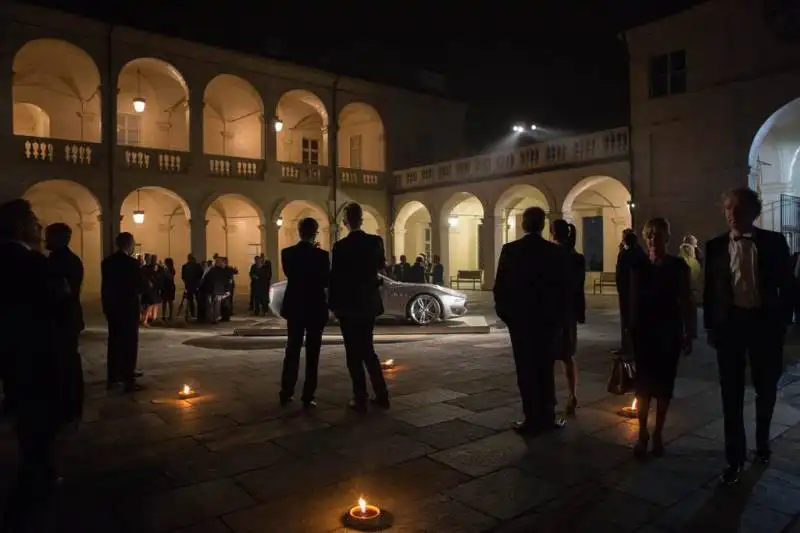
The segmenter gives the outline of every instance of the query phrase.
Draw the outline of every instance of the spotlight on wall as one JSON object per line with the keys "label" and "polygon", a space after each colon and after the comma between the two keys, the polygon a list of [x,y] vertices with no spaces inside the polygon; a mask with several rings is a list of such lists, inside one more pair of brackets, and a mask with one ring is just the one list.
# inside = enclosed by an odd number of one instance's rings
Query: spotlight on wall
{"label": "spotlight on wall", "polygon": [[458,224],[459,220],[457,216],[452,216],[448,217],[448,226],[452,228],[456,227]]}
{"label": "spotlight on wall", "polygon": [[143,224],[145,219],[145,212],[142,210],[137,209],[133,213],[133,220],[135,224]]}
{"label": "spotlight on wall", "polygon": [[524,126],[520,125],[515,125],[512,127],[512,131],[515,133],[521,133],[525,131],[525,130]]}
{"label": "spotlight on wall", "polygon": [[536,129],[538,128],[536,124],[531,124],[530,128],[531,130],[532,131],[538,130]]}
{"label": "spotlight on wall", "polygon": [[135,112],[138,113],[142,113],[145,111],[146,107],[146,100],[141,97],[137,97],[133,99],[133,107]]}
{"label": "spotlight on wall", "polygon": [[284,124],[283,121],[276,117],[273,122],[274,131],[277,132],[281,132],[283,128]]}
{"label": "spotlight on wall", "polygon": [[275,223],[278,228],[282,227],[284,222],[282,216],[279,216]]}

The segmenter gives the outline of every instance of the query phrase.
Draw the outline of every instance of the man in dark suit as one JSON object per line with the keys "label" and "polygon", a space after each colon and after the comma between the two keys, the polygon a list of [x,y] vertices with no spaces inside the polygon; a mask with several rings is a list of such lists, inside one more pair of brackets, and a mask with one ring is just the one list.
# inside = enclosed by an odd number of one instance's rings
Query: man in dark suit
{"label": "man in dark suit", "polygon": [[788,246],[782,234],[757,228],[753,224],[761,212],[761,202],[756,192],[748,188],[737,188],[723,194],[724,212],[730,231],[709,241],[706,246],[706,262],[704,292],[704,322],[709,342],[717,351],[724,416],[726,458],[728,465],[721,477],[723,483],[734,484],[746,460],[746,439],[743,414],[746,363],[749,357],[752,381],[756,392],[756,461],[767,463],[770,457],[770,428],[777,392],[777,385],[783,370],[783,344],[785,331],[792,319],[792,276]]}
{"label": "man in dark suit", "polygon": [[112,388],[116,383],[123,382],[125,393],[145,389],[142,385],[136,383],[136,366],[138,355],[138,337],[140,310],[140,300],[143,282],[140,264],[132,255],[135,248],[135,241],[132,234],[124,232],[117,235],[115,243],[118,250],[103,260],[101,264],[102,285],[101,290],[102,307],[108,323],[107,388]]}
{"label": "man in dark suit", "polygon": [[17,199],[0,206],[0,277],[12,281],[4,286],[6,305],[0,306],[0,336],[4,345],[0,357],[0,370],[9,411],[14,420],[14,428],[20,451],[19,477],[7,508],[2,531],[22,531],[22,525],[34,511],[32,506],[48,495],[56,480],[54,454],[55,439],[59,426],[64,421],[63,374],[60,364],[58,310],[64,306],[68,292],[65,279],[52,276],[46,258],[39,252],[41,229],[28,201]]}
{"label": "man in dark suit", "polygon": [[187,255],[187,262],[182,266],[181,275],[185,288],[184,292],[184,296],[186,303],[186,310],[185,315],[186,319],[191,318],[197,318],[197,307],[196,303],[198,299],[198,293],[200,282],[203,276],[203,267],[197,261],[193,254]]}
{"label": "man in dark suit", "polygon": [[67,421],[80,419],[82,414],[84,386],[81,357],[78,349],[79,337],[85,326],[80,298],[84,274],[84,267],[80,258],[69,249],[72,232],[71,228],[63,223],[55,223],[48,226],[45,231],[46,248],[50,251],[48,258],[48,267],[53,278],[65,280],[68,292],[62,304],[57,310],[57,322],[60,332],[58,346],[61,353],[60,361],[64,378],[65,413]]}
{"label": "man in dark suit", "polygon": [[614,351],[615,354],[631,356],[631,343],[629,326],[630,320],[631,282],[632,270],[636,262],[646,257],[638,242],[636,234],[632,229],[628,228],[623,231],[621,244],[617,259],[615,276],[620,313],[621,348]]}
{"label": "man in dark suit", "polygon": [[366,412],[368,401],[365,370],[369,374],[375,396],[371,401],[375,406],[389,408],[389,395],[379,360],[374,350],[373,339],[375,319],[383,313],[379,273],[385,269],[385,255],[383,241],[379,236],[366,234],[361,228],[363,221],[363,213],[360,205],[353,203],[346,205],[344,212],[345,223],[350,231],[349,235],[336,243],[333,248],[329,300],[329,306],[339,321],[345,346],[348,369],[352,380],[354,397],[349,406],[359,412]]}
{"label": "man in dark suit", "polygon": [[314,246],[318,231],[318,222],[312,218],[304,218],[298,225],[300,241],[296,245],[283,249],[281,253],[282,267],[287,279],[287,283],[281,309],[281,316],[287,320],[287,341],[279,399],[283,406],[292,400],[298,376],[300,353],[305,339],[306,366],[302,400],[305,408],[316,407],[315,394],[318,378],[318,367],[323,331],[328,319],[328,310],[325,291],[330,277],[330,262],[328,252]]}
{"label": "man in dark suit", "polygon": [[500,255],[494,287],[494,296],[497,315],[508,326],[525,420],[514,423],[514,429],[521,433],[536,433],[564,426],[564,421],[555,417],[555,398],[554,365],[556,343],[568,321],[568,302],[572,295],[569,276],[570,268],[568,253],[563,248],[542,238],[546,215],[541,208],[532,207],[525,210],[523,217],[523,228],[526,234],[523,238],[504,245]]}

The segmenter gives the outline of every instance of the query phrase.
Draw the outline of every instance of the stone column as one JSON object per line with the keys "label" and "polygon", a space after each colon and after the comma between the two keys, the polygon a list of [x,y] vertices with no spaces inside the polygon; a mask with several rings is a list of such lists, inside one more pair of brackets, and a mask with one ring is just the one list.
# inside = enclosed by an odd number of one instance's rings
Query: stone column
{"label": "stone column", "polygon": [[394,246],[393,251],[391,255],[395,255],[398,259],[400,255],[405,254],[405,243],[406,229],[404,228],[401,229],[395,228],[393,232],[393,242]]}
{"label": "stone column", "polygon": [[438,214],[431,214],[431,249],[433,255],[439,255],[443,266],[443,271],[445,284],[449,284],[450,274],[449,239],[449,227],[447,222],[441,223],[436,222],[440,220]]}
{"label": "stone column", "polygon": [[273,266],[273,270],[278,267],[278,261],[280,253],[279,246],[279,233],[282,228],[278,228],[274,222],[270,222],[265,225],[259,226],[263,238],[262,250],[266,257],[272,261]]}
{"label": "stone column", "polygon": [[501,224],[503,220],[493,216],[484,216],[478,229],[479,237],[479,265],[483,272],[483,290],[491,290],[493,286],[496,269],[496,263],[499,256],[499,249],[500,237],[502,229]]}
{"label": "stone column", "polygon": [[207,259],[206,227],[208,222],[205,218],[205,214],[198,212],[192,210],[193,215],[189,221],[190,229],[190,251],[198,261],[203,261]]}
{"label": "stone column", "polygon": [[189,112],[190,116],[189,135],[189,144],[191,167],[191,171],[196,173],[200,172],[206,175],[208,170],[205,166],[204,149],[204,133],[203,116],[204,112],[203,89],[206,84],[195,84],[189,95]]}

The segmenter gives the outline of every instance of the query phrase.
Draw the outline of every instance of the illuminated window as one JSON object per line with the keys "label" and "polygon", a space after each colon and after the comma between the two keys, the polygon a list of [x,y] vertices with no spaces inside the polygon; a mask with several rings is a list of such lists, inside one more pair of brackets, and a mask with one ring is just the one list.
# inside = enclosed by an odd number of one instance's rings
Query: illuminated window
{"label": "illuminated window", "polygon": [[117,145],[139,146],[141,143],[141,116],[132,114],[118,114],[117,119]]}
{"label": "illuminated window", "polygon": [[302,143],[302,161],[304,164],[319,165],[319,141],[317,140],[303,138]]}

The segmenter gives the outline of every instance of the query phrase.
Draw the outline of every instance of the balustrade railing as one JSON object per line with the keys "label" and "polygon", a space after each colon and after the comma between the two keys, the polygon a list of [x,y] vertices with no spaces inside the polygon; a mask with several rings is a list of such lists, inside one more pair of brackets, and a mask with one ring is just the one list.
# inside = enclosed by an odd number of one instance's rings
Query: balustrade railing
{"label": "balustrade railing", "polygon": [[100,144],[81,141],[75,141],[47,138],[40,138],[17,136],[16,138],[20,143],[20,152],[26,161],[37,162],[44,164],[66,164],[80,166],[89,166],[96,165],[101,146]]}
{"label": "balustrade railing", "polygon": [[188,168],[189,156],[188,152],[173,151],[127,146],[117,146],[116,148],[118,155],[118,164],[126,169],[160,173],[173,174],[186,173]]}
{"label": "balustrade railing", "polygon": [[385,188],[386,184],[385,172],[347,168],[340,168],[338,172],[339,182],[342,187],[353,187],[379,189]]}
{"label": "balustrade railing", "polygon": [[623,127],[584,135],[559,139],[518,148],[514,150],[487,154],[394,172],[395,186],[397,190],[410,189],[490,177],[500,177],[515,173],[566,165],[577,165],[627,156],[629,152],[629,128]]}
{"label": "balustrade railing", "polygon": [[328,181],[329,169],[325,166],[281,161],[278,162],[280,169],[280,182],[304,184],[319,185],[327,185]]}
{"label": "balustrade railing", "polygon": [[228,156],[206,155],[207,166],[209,175],[220,177],[231,177],[250,180],[264,180],[264,161],[255,159],[240,158]]}

